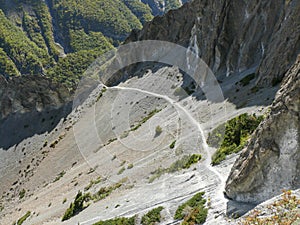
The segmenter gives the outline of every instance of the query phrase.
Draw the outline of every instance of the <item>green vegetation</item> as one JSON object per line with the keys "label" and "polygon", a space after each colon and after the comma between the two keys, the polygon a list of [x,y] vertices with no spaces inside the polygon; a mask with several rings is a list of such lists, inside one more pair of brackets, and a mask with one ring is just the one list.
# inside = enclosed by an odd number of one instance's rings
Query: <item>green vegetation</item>
{"label": "green vegetation", "polygon": [[141,223],[144,225],[155,225],[156,222],[161,222],[161,216],[160,214],[163,209],[164,209],[161,205],[160,207],[155,208],[150,211],[142,217]]}
{"label": "green vegetation", "polygon": [[125,167],[122,167],[118,172],[117,174],[119,175],[123,173],[125,171]]}
{"label": "green vegetation", "polygon": [[300,199],[293,195],[291,191],[284,191],[284,192],[280,199],[269,205],[267,207],[272,213],[268,215],[264,212],[257,210],[252,211],[246,218],[242,219],[241,224],[246,225],[253,225],[251,224],[263,225],[280,224],[284,225],[299,224],[300,220],[299,210],[300,200]]}
{"label": "green vegetation", "polygon": [[81,191],[79,191],[75,198],[74,202],[71,203],[69,207],[66,211],[62,218],[62,221],[68,220],[69,219],[77,214],[86,208],[86,207],[88,207],[83,204],[89,201],[91,197],[89,193],[84,194],[83,195]]}
{"label": "green vegetation", "polygon": [[207,217],[208,209],[205,207],[206,199],[203,198],[204,192],[200,192],[195,195],[189,200],[183,204],[178,207],[175,213],[174,218],[175,219],[183,219],[182,225],[188,225],[201,224],[205,222]]}
{"label": "green vegetation", "polygon": [[161,111],[161,109],[155,109],[152,111],[145,117],[135,126],[133,128],[132,127],[130,131],[134,131],[138,129],[140,126],[146,122],[151,118],[157,113]]}
{"label": "green vegetation", "polygon": [[[0,47],[2,50],[0,54],[1,56],[1,60],[0,65],[8,65],[9,67],[7,72],[11,74],[8,75],[16,75],[17,73],[16,68],[22,74],[40,74],[44,66],[50,65],[51,61],[49,56],[46,50],[39,47],[26,36],[24,32],[18,28],[9,20],[5,17],[4,13],[0,9]],[[3,57],[4,54],[3,51],[6,53],[7,57]],[[12,66],[11,62],[14,62],[14,66]]]}
{"label": "green vegetation", "polygon": [[77,86],[78,83],[82,77],[85,71],[92,62],[106,51],[112,49],[112,45],[108,45],[100,49],[90,50],[84,50],[74,53],[69,54],[64,58],[60,58],[55,66],[51,68],[47,71],[47,76],[53,80],[57,82],[65,84],[70,90],[74,90]]}
{"label": "green vegetation", "polygon": [[[246,145],[247,141],[254,130],[258,127],[259,123],[263,120],[263,116],[249,115],[246,113],[238,116],[234,118],[219,126],[210,133],[206,142],[211,146],[220,148],[216,152],[212,157],[212,164],[215,165],[219,164],[221,161],[225,160],[226,156],[235,153],[239,152]],[[224,134],[224,139],[223,137]]]}
{"label": "green vegetation", "polygon": [[155,131],[155,135],[158,136],[162,133],[162,128],[158,125],[157,127],[156,125]]}
{"label": "green vegetation", "polygon": [[[121,0],[110,1],[106,0],[89,0],[85,1],[63,0],[52,0],[53,12],[59,29],[63,31],[63,36],[67,37],[63,40],[68,43],[68,38],[70,34],[70,30],[81,29],[88,31],[100,32],[107,37],[117,40],[122,40],[133,29],[141,29],[142,25],[139,20]],[[139,12],[143,16],[143,12]],[[132,3],[132,5],[138,5],[133,3]]]}
{"label": "green vegetation", "polygon": [[135,223],[135,217],[127,218],[121,217],[123,218],[117,218],[104,221],[100,221],[92,225],[134,225]]}
{"label": "green vegetation", "polygon": [[128,169],[132,169],[134,166],[132,163],[128,165],[127,168]]}
{"label": "green vegetation", "polygon": [[[62,218],[62,222],[63,221],[67,220],[76,215],[88,207],[91,202],[92,201],[96,202],[103,199],[107,197],[115,190],[121,187],[122,185],[126,180],[127,179],[124,179],[113,185],[106,187],[101,187],[96,193],[92,194],[89,192],[83,193],[79,191],[75,198],[75,200],[71,203],[69,207],[65,212]],[[96,182],[100,182],[100,178],[98,178],[97,181],[92,181],[92,186]]]}
{"label": "green vegetation", "polygon": [[89,184],[90,185],[87,185],[84,189],[84,191],[88,191],[91,187],[101,182],[102,180],[101,176],[100,176],[95,180],[91,180]]}
{"label": "green vegetation", "polygon": [[243,86],[247,86],[250,82],[252,80],[255,78],[255,73],[251,73],[253,74],[250,74],[246,76],[242,79],[240,80],[240,84]]}
{"label": "green vegetation", "polygon": [[172,149],[175,147],[176,141],[175,139],[170,145],[169,147]]}
{"label": "green vegetation", "polygon": [[16,224],[19,225],[23,224],[28,217],[30,217],[31,213],[29,210],[26,214],[19,219],[18,220]]}
{"label": "green vegetation", "polygon": [[178,160],[171,164],[169,168],[159,168],[152,172],[151,171],[151,175],[153,176],[149,177],[149,183],[152,183],[153,181],[161,176],[166,173],[173,173],[179,171],[183,169],[187,169],[191,167],[191,165],[192,165],[200,161],[201,159],[201,155],[199,154],[194,154],[192,155],[187,155],[183,156],[183,158]]}
{"label": "green vegetation", "polygon": [[165,8],[166,6],[166,11],[168,11],[172,9],[175,9],[180,7],[180,2],[177,0],[166,0],[166,2],[165,0],[166,4]]}
{"label": "green vegetation", "polygon": [[26,191],[27,190],[23,189],[19,192],[19,199],[21,199],[25,197]]}
{"label": "green vegetation", "polygon": [[92,201],[93,199],[95,203],[96,202],[103,199],[107,197],[115,190],[121,187],[122,186],[124,181],[119,181],[119,182],[113,185],[106,187],[101,187],[98,192],[97,192],[93,195],[92,196]]}
{"label": "green vegetation", "polygon": [[151,15],[151,10],[149,6],[142,3],[141,1],[137,0],[123,0],[123,1],[125,4],[132,12],[141,22],[143,24],[148,21],[152,20],[153,18],[152,13]]}
{"label": "green vegetation", "polygon": [[56,177],[53,182],[56,182],[62,178],[66,173],[67,172],[63,171],[59,173]]}

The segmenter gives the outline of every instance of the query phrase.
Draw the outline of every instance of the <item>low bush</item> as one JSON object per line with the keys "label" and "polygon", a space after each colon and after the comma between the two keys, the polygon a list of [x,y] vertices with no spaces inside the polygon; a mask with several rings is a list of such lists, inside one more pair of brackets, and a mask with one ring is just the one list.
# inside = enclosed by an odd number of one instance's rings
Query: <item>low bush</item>
{"label": "low bush", "polygon": [[175,139],[170,145],[170,147],[169,145],[170,149],[173,149],[175,147],[176,141]]}
{"label": "low bush", "polygon": [[160,207],[155,208],[150,211],[142,217],[141,223],[144,225],[153,225],[157,222],[161,222],[161,214],[160,214],[163,209],[164,209],[161,205]]}
{"label": "low bush", "polygon": [[69,219],[77,214],[86,208],[85,203],[89,201],[91,198],[90,193],[83,194],[81,191],[79,191],[75,198],[74,202],[71,203],[69,207],[66,211],[62,218],[62,221],[68,220]]}
{"label": "low bush", "polygon": [[18,220],[16,224],[19,225],[23,224],[31,214],[31,213],[29,210],[26,214],[19,219]]}
{"label": "low bush", "polygon": [[134,225],[135,223],[135,217],[127,218],[121,217],[123,218],[117,218],[103,221],[99,221],[99,222],[92,224],[95,225]]}
{"label": "low bush", "polygon": [[219,126],[210,133],[208,137],[207,142],[210,146],[219,147],[215,154],[212,157],[212,164],[215,165],[219,164],[221,161],[225,160],[227,155],[238,152],[243,149],[251,135],[258,126],[263,119],[263,116],[249,115],[246,113],[238,116],[234,118]]}
{"label": "low bush", "polygon": [[200,192],[195,195],[189,200],[178,207],[175,213],[174,218],[174,219],[179,220],[183,219],[182,225],[188,225],[201,224],[205,222],[207,217],[208,209],[205,207],[206,199],[203,198],[204,192]]}
{"label": "low bush", "polygon": [[173,173],[179,171],[183,169],[187,169],[191,167],[191,165],[192,165],[200,161],[202,157],[200,154],[195,154],[191,155],[186,155],[184,156],[180,159],[171,164],[170,167],[166,168],[159,168],[152,172],[151,171],[151,175],[153,176],[149,177],[149,183],[152,183],[153,181],[161,176],[166,173]]}

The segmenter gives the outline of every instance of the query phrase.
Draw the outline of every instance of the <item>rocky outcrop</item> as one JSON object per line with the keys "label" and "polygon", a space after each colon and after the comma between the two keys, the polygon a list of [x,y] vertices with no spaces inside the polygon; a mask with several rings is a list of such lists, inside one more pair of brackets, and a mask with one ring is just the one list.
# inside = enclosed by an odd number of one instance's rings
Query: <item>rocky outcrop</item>
{"label": "rocky outcrop", "polygon": [[148,4],[152,11],[152,14],[156,16],[157,15],[162,15],[167,11],[170,9],[174,9],[183,4],[189,1],[190,0],[142,0],[143,3]]}
{"label": "rocky outcrop", "polygon": [[68,90],[63,86],[41,76],[22,76],[13,78],[7,81],[3,76],[0,76],[0,137],[0,148],[7,149],[15,144],[17,144],[25,138],[30,137],[36,134],[40,134],[53,129],[61,119],[70,113],[72,106]]}
{"label": "rocky outcrop", "polygon": [[226,185],[226,192],[227,196],[235,200],[239,201],[259,203],[276,195],[283,189],[295,189],[300,188],[300,92],[300,54],[296,62],[286,74],[284,80],[273,104],[270,113],[253,135],[247,148],[243,151],[238,159],[235,163],[232,169]]}
{"label": "rocky outcrop", "polygon": [[269,1],[265,0],[251,1],[205,0],[195,1],[186,4],[178,10],[170,11],[163,17],[157,17],[151,22],[145,25],[142,31],[133,31],[126,42],[145,40],[162,40],[176,43],[197,50],[199,55],[213,70],[218,75],[229,75],[238,73],[251,68],[256,70],[257,79],[257,84],[261,86],[275,85],[276,83],[280,82],[284,74],[294,62],[300,50],[300,27],[299,23],[300,19],[300,2],[296,0],[287,1],[282,0]]}

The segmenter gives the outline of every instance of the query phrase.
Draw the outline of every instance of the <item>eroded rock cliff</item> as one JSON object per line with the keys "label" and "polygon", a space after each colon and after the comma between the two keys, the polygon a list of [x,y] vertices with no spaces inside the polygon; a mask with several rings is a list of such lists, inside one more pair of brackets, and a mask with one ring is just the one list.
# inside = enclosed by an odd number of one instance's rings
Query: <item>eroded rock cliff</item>
{"label": "eroded rock cliff", "polygon": [[157,17],[151,22],[145,25],[142,31],[133,31],[127,41],[152,40],[163,40],[180,44],[186,47],[190,47],[197,51],[200,57],[212,68],[216,75],[225,74],[229,75],[238,73],[251,68],[256,71],[259,86],[275,85],[282,80],[284,74],[294,62],[300,50],[300,40],[299,36],[300,30],[300,13],[300,2],[296,0],[287,1],[281,0],[269,1],[263,0],[253,1],[203,0],[188,3],[178,10],[168,12],[164,17]]}
{"label": "eroded rock cliff", "polygon": [[234,200],[259,203],[280,193],[282,189],[296,189],[300,187],[300,145],[300,86],[300,54],[296,62],[286,74],[280,89],[277,94],[276,98],[272,105],[270,113],[253,135],[247,148],[243,151],[238,159],[235,163],[228,178],[226,188],[226,194]]}

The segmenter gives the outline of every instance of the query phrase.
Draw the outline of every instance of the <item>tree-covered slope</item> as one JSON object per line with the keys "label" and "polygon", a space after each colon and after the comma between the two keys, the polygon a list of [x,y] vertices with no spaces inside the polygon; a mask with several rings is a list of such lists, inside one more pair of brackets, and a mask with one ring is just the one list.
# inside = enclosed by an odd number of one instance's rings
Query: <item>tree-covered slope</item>
{"label": "tree-covered slope", "polygon": [[153,9],[154,5],[163,7],[163,12],[181,6],[179,0],[156,1],[148,0],[144,1],[136,0],[60,0],[0,0],[0,74],[7,78],[22,75],[44,75],[54,80],[67,85],[70,89],[74,89],[77,83],[86,69],[97,57],[121,43],[133,29],[141,29],[146,22],[152,20],[153,15],[162,14],[157,12]]}

